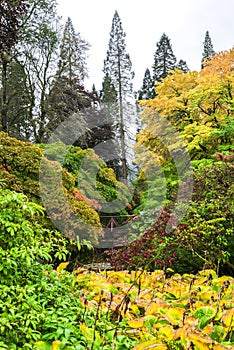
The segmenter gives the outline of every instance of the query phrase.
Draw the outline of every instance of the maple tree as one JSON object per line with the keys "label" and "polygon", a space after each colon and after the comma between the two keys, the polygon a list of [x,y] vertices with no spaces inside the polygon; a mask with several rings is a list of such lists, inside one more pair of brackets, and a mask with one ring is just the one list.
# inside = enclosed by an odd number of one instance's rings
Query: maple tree
{"label": "maple tree", "polygon": [[[219,266],[220,262],[230,264],[233,254],[233,246],[231,242],[233,235],[231,218],[233,214],[231,205],[229,187],[232,191],[230,175],[233,170],[233,145],[234,133],[233,110],[233,78],[234,49],[219,53],[205,63],[201,72],[189,71],[185,74],[182,70],[176,69],[160,82],[156,83],[157,95],[154,99],[139,102],[143,108],[142,119],[144,127],[138,136],[136,144],[137,160],[141,166],[138,180],[143,184],[141,188],[146,192],[141,201],[143,205],[153,211],[159,206],[157,197],[162,198],[161,203],[174,203],[180,180],[177,173],[172,155],[175,150],[179,150],[186,146],[192,162],[194,179],[192,201],[182,223],[189,226],[176,232],[173,241],[174,245],[179,237],[177,249],[178,260],[173,262],[177,268],[183,265],[183,259],[188,258],[185,264],[187,270],[190,263],[199,269],[200,264],[206,263],[210,266]],[[157,165],[161,166],[167,185],[167,189],[163,195],[162,184],[151,176],[152,171]],[[133,247],[138,246],[136,242],[127,252],[128,256],[135,253]],[[152,223],[145,232],[156,229]],[[149,197],[151,186],[156,195]],[[213,163],[215,156],[223,163]],[[170,144],[163,142],[168,136],[171,140]],[[172,132],[173,128],[179,131],[181,136]],[[153,257],[151,250],[145,246],[146,251]],[[197,257],[189,254],[190,250],[197,253]],[[222,203],[227,202],[227,209]],[[180,137],[184,140],[181,145]],[[159,248],[156,253],[161,253]],[[167,237],[170,242],[171,236]],[[202,184],[202,191],[199,189]]]}
{"label": "maple tree", "polygon": [[154,99],[140,102],[144,109],[142,116],[142,120],[146,125],[139,136],[137,148],[142,144],[146,147],[155,144],[156,139],[152,137],[152,128],[157,133],[157,126],[153,121],[153,113],[159,113],[161,117],[165,118],[180,131],[186,142],[192,158],[203,157],[205,152],[207,154],[212,154],[220,143],[225,144],[231,144],[233,137],[233,84],[234,76],[233,71],[234,49],[216,54],[209,62],[208,60],[201,72],[191,71],[185,74],[180,70],[175,70],[161,82],[156,83],[157,95]]}
{"label": "maple tree", "polygon": [[[11,138],[4,133],[0,133],[0,145],[1,149],[0,160],[0,184],[5,189],[10,189],[25,194],[31,200],[42,205],[42,194],[44,190],[49,201],[50,218],[63,226],[63,231],[67,238],[74,238],[74,233],[77,232],[82,236],[81,226],[86,235],[85,239],[89,239],[96,244],[103,233],[98,212],[101,208],[100,201],[104,201],[110,202],[115,199],[121,197],[123,202],[128,202],[125,195],[126,191],[125,185],[117,181],[113,170],[107,167],[104,161],[97,156],[92,149],[83,150],[78,147],[68,147],[59,143],[52,144],[44,150],[37,146]],[[71,210],[60,200],[64,195],[72,210],[80,220],[77,220],[71,224]],[[60,173],[64,181],[59,189],[55,179]],[[84,159],[88,162],[90,168],[86,171],[82,167],[82,163]],[[53,227],[47,215],[44,219],[49,228]],[[82,222],[88,223],[89,228],[87,233],[84,229]],[[41,178],[39,183],[39,173],[46,172],[46,177]],[[61,156],[64,151],[64,146],[67,150],[65,161]],[[92,176],[93,172],[98,174],[97,178]],[[46,157],[42,162],[43,153]],[[49,187],[45,185],[49,182]],[[77,183],[79,177],[80,183]],[[41,164],[45,164],[43,168]]]}

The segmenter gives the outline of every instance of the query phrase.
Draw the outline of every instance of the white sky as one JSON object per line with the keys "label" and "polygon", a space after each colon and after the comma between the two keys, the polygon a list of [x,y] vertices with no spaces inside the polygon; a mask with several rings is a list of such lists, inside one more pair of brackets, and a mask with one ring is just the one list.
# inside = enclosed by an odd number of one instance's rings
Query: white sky
{"label": "white sky", "polygon": [[101,88],[103,76],[102,69],[108,46],[112,20],[115,10],[117,10],[122,21],[123,29],[126,33],[127,51],[130,55],[135,74],[134,85],[135,91],[141,87],[145,71],[148,66],[151,71],[156,45],[164,31],[171,40],[172,48],[177,60],[181,59],[186,60],[189,68],[193,70],[200,70],[204,39],[206,30],[209,31],[215,51],[227,50],[232,48],[234,44],[234,0],[113,0],[57,0],[59,13],[63,18],[63,24],[69,15],[77,32],[80,32],[82,37],[90,43],[88,64],[89,78],[86,82],[86,88],[90,89],[94,82],[97,89]]}

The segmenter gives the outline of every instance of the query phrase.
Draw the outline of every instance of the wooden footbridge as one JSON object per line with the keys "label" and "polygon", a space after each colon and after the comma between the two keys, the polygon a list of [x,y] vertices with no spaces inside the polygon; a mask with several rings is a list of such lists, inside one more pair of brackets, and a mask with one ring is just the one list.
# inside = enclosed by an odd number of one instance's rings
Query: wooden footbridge
{"label": "wooden footbridge", "polygon": [[108,216],[100,216],[100,220],[102,224],[104,233],[104,237],[100,239],[99,240],[99,246],[97,247],[104,248],[115,248],[119,247],[124,246],[128,243],[128,237],[131,231],[130,229],[133,221],[136,219],[136,215],[110,215]]}

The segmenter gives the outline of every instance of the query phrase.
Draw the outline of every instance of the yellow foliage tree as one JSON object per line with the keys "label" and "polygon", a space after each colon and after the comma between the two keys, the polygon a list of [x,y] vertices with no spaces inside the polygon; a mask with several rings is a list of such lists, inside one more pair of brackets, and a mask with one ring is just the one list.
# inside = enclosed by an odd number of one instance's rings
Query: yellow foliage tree
{"label": "yellow foliage tree", "polygon": [[161,126],[156,123],[158,113],[180,132],[189,151],[192,158],[199,158],[214,152],[219,144],[231,144],[233,140],[233,120],[234,102],[233,98],[234,88],[234,48],[229,51],[221,52],[205,63],[205,67],[201,72],[191,71],[185,73],[178,69],[174,71],[161,82],[156,84],[157,96],[153,99],[139,102],[143,108],[142,119],[145,126],[138,138],[136,148],[140,161],[143,155],[150,150],[162,156],[166,162],[168,160],[165,148],[154,135],[158,135]]}

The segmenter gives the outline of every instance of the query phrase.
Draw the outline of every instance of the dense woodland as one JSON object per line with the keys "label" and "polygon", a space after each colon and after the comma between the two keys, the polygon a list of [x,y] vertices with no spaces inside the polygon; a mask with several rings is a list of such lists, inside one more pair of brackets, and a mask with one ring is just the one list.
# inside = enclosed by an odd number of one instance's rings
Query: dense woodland
{"label": "dense woodland", "polygon": [[[0,0],[0,280],[0,349],[37,349],[118,350],[171,349],[219,350],[234,349],[234,234],[233,230],[234,112],[234,48],[220,52],[215,52],[209,32],[205,32],[200,71],[191,71],[184,60],[175,57],[170,39],[165,33],[158,39],[151,67],[146,68],[141,88],[137,92],[133,90],[133,65],[125,43],[125,33],[118,11],[114,13],[106,55],[103,66],[103,82],[101,91],[86,89],[84,82],[88,75],[87,56],[90,44],[76,31],[69,17],[64,26],[57,14],[55,0]],[[118,217],[123,234],[116,248],[105,240],[108,231],[105,226],[111,216]],[[132,218],[129,225],[125,224],[126,217]]]}

